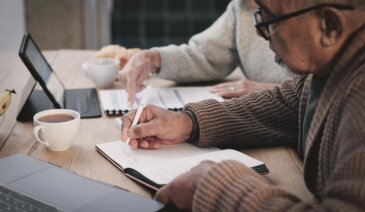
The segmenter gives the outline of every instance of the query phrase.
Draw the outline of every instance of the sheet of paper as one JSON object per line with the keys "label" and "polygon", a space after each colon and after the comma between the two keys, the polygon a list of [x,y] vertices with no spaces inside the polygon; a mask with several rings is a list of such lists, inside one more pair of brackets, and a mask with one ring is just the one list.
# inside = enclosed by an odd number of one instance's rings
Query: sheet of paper
{"label": "sheet of paper", "polygon": [[[222,98],[213,94],[208,91],[208,87],[169,87],[167,88],[154,88],[151,93],[150,100],[149,98],[148,104],[152,104],[160,107],[167,108],[182,108],[185,104],[193,102],[197,102],[206,99],[214,99],[219,101],[223,101]],[[137,107],[143,96],[145,91],[144,90],[136,94],[136,100],[135,104],[131,107],[128,106],[127,99],[127,91],[120,89],[115,90],[100,90],[99,95],[103,110],[127,110],[132,109]]]}
{"label": "sheet of paper", "polygon": [[166,184],[173,180],[177,176],[189,170],[193,167],[197,165],[202,161],[206,160],[210,160],[216,162],[220,162],[224,160],[235,160],[240,162],[244,164],[249,167],[253,167],[258,166],[263,164],[262,162],[240,152],[233,150],[228,149],[226,150],[217,151],[183,158],[166,161],[163,163],[159,163],[152,166],[140,168],[134,168],[148,178],[155,182],[159,184]]}
{"label": "sheet of paper", "polygon": [[174,159],[206,153],[216,151],[220,149],[216,148],[199,148],[190,144],[186,143],[174,145],[162,145],[160,149],[156,150],[132,149],[126,143],[119,140],[120,141],[116,141],[99,144],[96,146],[100,149],[114,161],[124,168],[130,167],[135,169],[139,167],[145,168],[146,167],[153,167],[158,164]]}

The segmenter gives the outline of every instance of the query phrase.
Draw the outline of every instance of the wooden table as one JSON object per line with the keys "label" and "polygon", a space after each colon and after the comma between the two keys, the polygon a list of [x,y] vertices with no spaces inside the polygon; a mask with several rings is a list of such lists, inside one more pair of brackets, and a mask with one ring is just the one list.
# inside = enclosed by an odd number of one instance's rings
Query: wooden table
{"label": "wooden table", "polygon": [[[6,88],[12,87],[17,89],[18,94],[13,96],[13,101],[7,113],[0,126],[0,158],[17,153],[23,153],[35,158],[45,160],[73,171],[84,176],[118,186],[149,198],[153,195],[149,189],[141,186],[128,178],[98,153],[94,150],[96,144],[120,139],[120,132],[116,127],[114,123],[114,118],[108,117],[103,114],[103,118],[86,119],[82,119],[81,124],[80,131],[78,136],[69,150],[61,152],[53,152],[49,151],[42,145],[36,142],[32,134],[33,122],[16,122],[15,117],[16,113],[20,110],[22,98],[24,99],[19,91],[24,90],[24,86],[30,82],[30,76],[24,66],[15,54],[0,54],[2,65],[6,61],[6,68],[0,68],[0,92]],[[266,177],[273,183],[297,195],[305,200],[310,200],[312,197],[304,185],[303,176],[303,167],[294,150],[288,147],[270,147],[257,149],[244,150],[242,151],[260,160],[265,162],[271,172]],[[58,51],[49,51],[45,53],[48,60],[55,71],[68,89],[77,88],[94,87],[92,81],[86,76],[85,72],[81,67],[82,62],[92,57],[95,52],[91,51],[71,50],[60,50]],[[174,84],[173,82],[156,79],[152,79],[151,83],[155,85],[164,86],[169,86]],[[233,79],[240,76],[239,72],[235,72],[229,79]],[[119,88],[117,81],[113,87]],[[9,77],[14,75],[18,77]]]}

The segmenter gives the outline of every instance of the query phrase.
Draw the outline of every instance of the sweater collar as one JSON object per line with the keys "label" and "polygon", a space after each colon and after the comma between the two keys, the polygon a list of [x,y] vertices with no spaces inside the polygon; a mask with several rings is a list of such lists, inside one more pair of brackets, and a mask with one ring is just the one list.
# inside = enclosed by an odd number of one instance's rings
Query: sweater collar
{"label": "sweater collar", "polygon": [[314,115],[311,127],[309,133],[306,147],[305,152],[306,157],[309,151],[320,131],[320,129],[324,122],[327,112],[334,101],[342,89],[344,89],[350,82],[354,73],[357,71],[358,67],[364,63],[365,55],[365,23],[360,29],[356,31],[352,34],[339,52],[335,57],[333,61],[332,71],[328,77],[328,80],[321,95],[316,111]]}
{"label": "sweater collar", "polygon": [[315,185],[322,185],[315,180],[318,173],[318,155],[324,126],[328,112],[336,99],[344,95],[349,95],[345,92],[351,82],[355,80],[359,72],[364,71],[360,66],[365,64],[365,23],[361,28],[352,34],[334,59],[333,62],[332,71],[329,76],[320,98],[308,133],[307,142],[304,150],[305,180],[309,189],[313,192],[320,190],[322,190]]}

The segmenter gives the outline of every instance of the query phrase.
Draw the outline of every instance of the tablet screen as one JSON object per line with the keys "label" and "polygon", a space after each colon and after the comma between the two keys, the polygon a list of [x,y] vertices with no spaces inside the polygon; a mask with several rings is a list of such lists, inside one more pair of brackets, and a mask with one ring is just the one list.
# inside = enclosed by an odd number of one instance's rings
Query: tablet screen
{"label": "tablet screen", "polygon": [[[63,85],[49,65],[36,45],[30,37],[28,36],[27,42],[24,50],[24,54],[27,58],[29,63],[33,66],[33,70],[37,72],[41,79],[44,83],[48,90],[53,96],[58,103],[63,107],[64,105],[64,101],[63,101],[65,89]],[[36,80],[42,85],[43,83],[38,79]]]}

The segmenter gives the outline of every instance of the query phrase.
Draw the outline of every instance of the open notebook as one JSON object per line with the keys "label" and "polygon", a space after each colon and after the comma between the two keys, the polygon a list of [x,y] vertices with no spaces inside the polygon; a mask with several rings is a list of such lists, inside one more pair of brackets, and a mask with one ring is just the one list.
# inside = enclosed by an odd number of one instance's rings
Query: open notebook
{"label": "open notebook", "polygon": [[[204,86],[199,87],[179,87],[157,88],[153,88],[148,103],[157,106],[172,110],[180,110],[186,103],[196,102],[207,99],[214,99],[219,101],[223,101],[223,98],[213,94],[208,91],[208,87]],[[130,109],[137,108],[139,103],[144,95],[145,90],[143,90],[136,95],[136,100],[135,104],[131,107],[128,106],[127,99],[127,91],[120,89],[113,90],[99,90],[99,98],[101,102],[104,113],[108,115],[122,115],[130,110]]]}
{"label": "open notebook", "polygon": [[146,150],[140,149],[132,150],[130,146],[121,141],[114,141],[96,145],[96,149],[101,154],[129,177],[155,190],[156,190],[173,180],[177,176],[189,170],[194,166],[198,165],[202,160],[209,160],[217,162],[230,159],[231,160],[236,160],[252,168],[260,174],[265,174],[269,172],[264,163],[238,151],[229,149],[223,150],[216,148],[199,148],[193,145],[186,143],[175,145],[163,145],[159,150]]}

